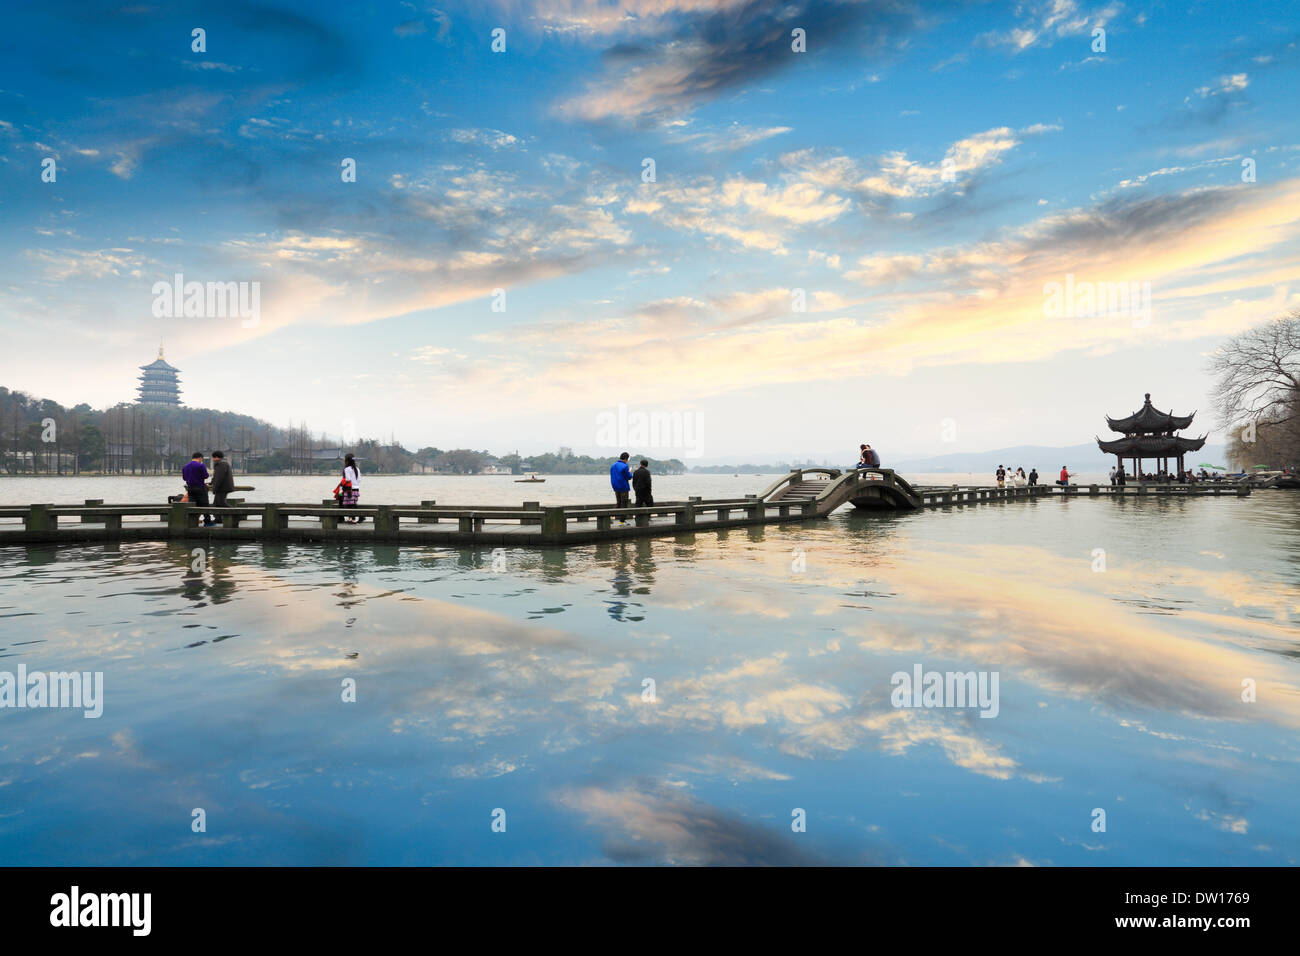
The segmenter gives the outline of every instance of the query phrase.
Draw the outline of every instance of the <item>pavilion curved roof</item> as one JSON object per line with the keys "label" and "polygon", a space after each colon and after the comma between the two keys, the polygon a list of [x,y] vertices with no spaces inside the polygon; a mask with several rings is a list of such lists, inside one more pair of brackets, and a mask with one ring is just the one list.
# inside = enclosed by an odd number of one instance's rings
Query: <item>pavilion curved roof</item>
{"label": "pavilion curved roof", "polygon": [[1163,412],[1154,408],[1151,403],[1150,393],[1146,393],[1143,407],[1137,412],[1125,418],[1114,419],[1107,415],[1107,426],[1113,431],[1125,434],[1139,432],[1151,433],[1175,431],[1190,427],[1196,412],[1185,416],[1177,416],[1169,412]]}
{"label": "pavilion curved roof", "polygon": [[1146,458],[1174,456],[1201,449],[1205,443],[1206,436],[1196,439],[1175,436],[1142,435],[1134,437],[1127,437],[1110,441],[1096,440],[1102,453],[1114,454],[1124,457],[1139,457]]}

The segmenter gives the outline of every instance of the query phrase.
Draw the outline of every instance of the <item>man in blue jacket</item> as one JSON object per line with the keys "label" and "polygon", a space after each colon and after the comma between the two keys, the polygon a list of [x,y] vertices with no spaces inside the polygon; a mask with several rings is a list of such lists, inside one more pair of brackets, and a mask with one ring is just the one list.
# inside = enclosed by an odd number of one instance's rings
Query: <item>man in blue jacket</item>
{"label": "man in blue jacket", "polygon": [[[629,493],[631,485],[631,474],[628,462],[630,456],[628,452],[623,452],[618,460],[611,465],[610,472],[611,485],[616,499],[616,507],[621,508],[629,507]],[[621,525],[626,520],[620,520]]]}
{"label": "man in blue jacket", "polygon": [[[206,485],[209,474],[203,462],[203,456],[201,452],[195,452],[190,462],[182,468],[182,478],[186,487],[188,500],[192,504],[206,507],[209,503],[208,492]],[[210,514],[202,515],[204,527],[209,527],[215,524]]]}

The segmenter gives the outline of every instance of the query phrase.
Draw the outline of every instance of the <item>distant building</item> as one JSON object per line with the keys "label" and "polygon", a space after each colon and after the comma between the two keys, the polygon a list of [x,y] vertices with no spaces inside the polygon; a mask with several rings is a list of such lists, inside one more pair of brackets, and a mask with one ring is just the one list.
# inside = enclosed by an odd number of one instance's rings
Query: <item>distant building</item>
{"label": "distant building", "polygon": [[179,395],[179,370],[165,361],[161,344],[158,359],[148,365],[139,367],[143,373],[139,378],[138,401],[139,405],[178,406],[182,405]]}

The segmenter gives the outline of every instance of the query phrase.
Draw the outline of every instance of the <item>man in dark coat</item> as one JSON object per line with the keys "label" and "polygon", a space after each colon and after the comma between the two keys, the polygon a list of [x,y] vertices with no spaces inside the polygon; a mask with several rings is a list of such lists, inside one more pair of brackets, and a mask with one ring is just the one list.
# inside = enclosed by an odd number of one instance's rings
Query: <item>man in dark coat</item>
{"label": "man in dark coat", "polygon": [[635,495],[635,507],[648,507],[654,504],[653,498],[651,493],[652,477],[648,467],[648,460],[642,459],[638,468],[632,473],[631,482]]}
{"label": "man in dark coat", "polygon": [[213,503],[215,507],[226,507],[226,499],[229,493],[233,491],[235,487],[231,465],[224,458],[223,451],[212,451],[213,468],[211,485],[214,497]]}

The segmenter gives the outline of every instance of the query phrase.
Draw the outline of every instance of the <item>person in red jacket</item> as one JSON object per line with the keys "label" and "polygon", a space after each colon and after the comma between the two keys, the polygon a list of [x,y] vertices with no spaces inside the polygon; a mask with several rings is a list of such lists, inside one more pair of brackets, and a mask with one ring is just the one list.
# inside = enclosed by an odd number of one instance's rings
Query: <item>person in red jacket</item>
{"label": "person in red jacket", "polygon": [[1056,483],[1062,486],[1068,486],[1069,482],[1069,478],[1073,476],[1067,469],[1065,465],[1063,465],[1059,475],[1059,479]]}

